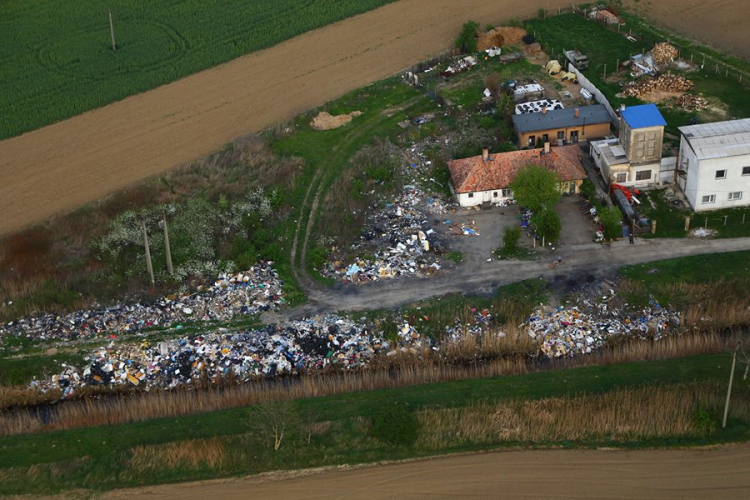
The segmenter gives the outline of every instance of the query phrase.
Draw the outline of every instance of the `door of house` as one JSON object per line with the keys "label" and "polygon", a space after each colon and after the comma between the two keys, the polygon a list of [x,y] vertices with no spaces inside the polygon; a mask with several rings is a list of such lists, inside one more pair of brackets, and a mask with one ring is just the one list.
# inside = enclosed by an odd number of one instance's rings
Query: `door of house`
{"label": "door of house", "polygon": [[574,130],[570,132],[570,142],[573,143],[577,143],[578,141],[578,131],[576,130]]}

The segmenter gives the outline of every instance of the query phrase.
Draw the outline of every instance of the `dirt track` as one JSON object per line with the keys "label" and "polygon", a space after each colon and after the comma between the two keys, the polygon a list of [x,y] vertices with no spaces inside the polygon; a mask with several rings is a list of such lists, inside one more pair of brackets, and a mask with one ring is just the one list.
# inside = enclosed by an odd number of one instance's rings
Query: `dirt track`
{"label": "dirt track", "polygon": [[[330,100],[346,92],[396,72],[449,46],[463,23],[469,18],[485,23],[535,14],[538,7],[554,8],[571,4],[562,0],[537,1],[507,0],[488,2],[484,0],[402,0],[378,10],[314,31],[279,45],[71,119],[0,143],[0,235],[65,211],[216,150],[236,137],[263,129]],[[668,24],[672,18],[682,32],[691,21],[698,25],[694,36],[748,52],[738,41],[747,39],[747,31],[738,27],[750,25],[750,10],[729,10],[725,6],[738,2],[730,0],[709,2],[682,0],[677,18],[663,4],[678,5],[677,0],[671,0],[650,8]]]}
{"label": "dirt track", "polygon": [[642,499],[747,499],[750,495],[750,446],[745,444],[716,450],[663,450],[619,451],[565,450],[502,452],[448,457],[382,466],[333,471],[299,477],[285,473],[274,479],[252,478],[219,482],[194,483],[119,491],[108,494],[105,498],[169,499],[178,498],[185,500],[212,498],[232,499],[263,498],[283,499],[354,498],[361,500],[388,498],[424,499],[429,498],[531,498],[535,499],[582,498],[610,499],[615,498]]}

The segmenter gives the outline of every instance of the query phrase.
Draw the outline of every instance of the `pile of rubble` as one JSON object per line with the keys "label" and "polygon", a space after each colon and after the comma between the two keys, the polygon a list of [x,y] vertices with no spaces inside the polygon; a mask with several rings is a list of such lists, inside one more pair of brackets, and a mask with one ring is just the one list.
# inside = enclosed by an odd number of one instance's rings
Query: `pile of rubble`
{"label": "pile of rubble", "polygon": [[65,398],[82,386],[113,386],[122,385],[171,388],[185,384],[193,384],[202,381],[215,383],[220,380],[246,380],[288,374],[299,374],[322,370],[334,365],[346,369],[354,369],[362,366],[378,352],[391,349],[388,342],[370,332],[364,325],[334,315],[309,318],[254,330],[231,333],[219,331],[187,338],[174,339],[151,345],[146,342],[113,344],[96,349],[86,359],[87,365],[81,369],[63,364],[63,370],[48,379],[32,382],[31,386],[43,391],[61,389]]}
{"label": "pile of rubble", "polygon": [[668,335],[678,332],[680,325],[680,314],[661,307],[657,301],[651,299],[648,307],[632,313],[610,309],[608,302],[614,297],[614,291],[609,295],[603,296],[599,301],[591,302],[584,300],[585,311],[578,307],[538,308],[527,321],[526,328],[527,333],[540,344],[541,353],[549,357],[570,357],[591,352],[601,348],[616,338],[660,339]]}
{"label": "pile of rubble", "polygon": [[655,45],[651,52],[653,56],[655,63],[659,66],[666,65],[670,63],[679,56],[679,51],[675,47],[670,44],[665,42],[662,42]]}
{"label": "pile of rubble", "polygon": [[133,303],[78,311],[62,316],[47,314],[32,318],[28,318],[0,325],[0,337],[8,335],[23,336],[38,339],[58,339],[71,340],[105,334],[114,335],[138,331],[154,327],[168,327],[185,322],[198,321],[227,321],[237,316],[253,315],[283,304],[282,282],[270,262],[259,264],[244,272],[220,275],[213,285],[206,287],[200,286],[194,294],[180,297],[171,295],[152,303]]}
{"label": "pile of rubble", "polygon": [[329,263],[320,271],[323,275],[343,281],[357,284],[409,275],[428,276],[437,272],[442,268],[438,254],[442,252],[443,246],[438,235],[427,220],[427,214],[442,214],[447,212],[447,206],[437,199],[425,197],[423,192],[412,185],[408,185],[397,199],[383,208],[375,210],[368,218],[359,243],[353,244],[350,250],[364,255],[374,251],[372,258],[356,258],[353,262],[346,264],[340,261]]}
{"label": "pile of rubble", "polygon": [[641,98],[642,96],[651,92],[660,91],[679,93],[689,92],[694,86],[694,83],[682,76],[671,73],[666,73],[656,77],[650,77],[641,79],[626,86],[622,94],[623,96]]}

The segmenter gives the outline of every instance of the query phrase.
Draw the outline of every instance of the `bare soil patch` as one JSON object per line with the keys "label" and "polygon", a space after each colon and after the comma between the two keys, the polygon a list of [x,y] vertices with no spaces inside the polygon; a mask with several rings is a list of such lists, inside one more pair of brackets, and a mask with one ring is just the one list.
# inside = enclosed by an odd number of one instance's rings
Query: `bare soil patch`
{"label": "bare soil patch", "polygon": [[[530,2],[523,0],[488,2],[481,0],[403,0],[373,11],[297,37],[281,44],[113,104],[0,143],[0,234],[11,232],[122,189],[214,151],[237,137],[260,131],[371,82],[396,73],[449,47],[467,19],[499,24],[504,18],[534,16],[539,6],[552,9],[571,5],[564,1]],[[639,6],[639,11],[659,19],[672,28],[750,59],[747,27],[750,23],[750,10],[739,8],[738,0],[719,0],[709,3],[698,0],[671,0]]]}
{"label": "bare soil patch", "polygon": [[348,114],[334,115],[329,114],[328,112],[322,111],[316,116],[314,118],[311,123],[311,127],[317,130],[329,130],[341,127],[342,126],[351,122],[353,118],[362,115],[361,111],[354,111]]}
{"label": "bare soil patch", "polygon": [[621,498],[644,499],[657,497],[663,499],[723,499],[746,498],[750,482],[750,447],[743,445],[710,449],[620,451],[604,450],[545,450],[500,452],[442,457],[436,459],[400,462],[395,464],[262,475],[250,478],[163,486],[111,492],[102,496],[109,499],[122,498],[157,499],[180,498],[184,500],[201,499],[210,496],[232,499],[257,498],[291,499],[355,497],[364,500],[386,498],[497,498],[500,490],[503,498]]}

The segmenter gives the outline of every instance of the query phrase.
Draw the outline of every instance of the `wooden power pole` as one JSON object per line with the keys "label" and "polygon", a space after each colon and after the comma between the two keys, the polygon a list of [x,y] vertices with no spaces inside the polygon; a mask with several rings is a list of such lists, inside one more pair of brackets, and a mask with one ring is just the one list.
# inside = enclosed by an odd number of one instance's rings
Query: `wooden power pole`
{"label": "wooden power pole", "polygon": [[173,266],[170,246],[168,229],[166,216],[166,212],[163,212],[163,224],[165,247],[167,268],[170,275],[173,275]]}
{"label": "wooden power pole", "polygon": [[738,347],[734,352],[733,355],[731,370],[729,382],[728,390],[725,403],[725,406],[722,423],[722,428],[726,428],[730,400],[732,387],[735,368]]}
{"label": "wooden power pole", "polygon": [[112,50],[116,52],[116,46],[114,30],[113,25],[113,18],[111,10],[109,12],[109,19],[111,38],[112,46]]}
{"label": "wooden power pole", "polygon": [[142,220],[141,223],[142,231],[144,239],[145,255],[146,255],[147,267],[150,279],[151,285],[154,286],[155,284],[154,274],[153,270],[151,257],[150,250],[146,228],[145,221]]}

